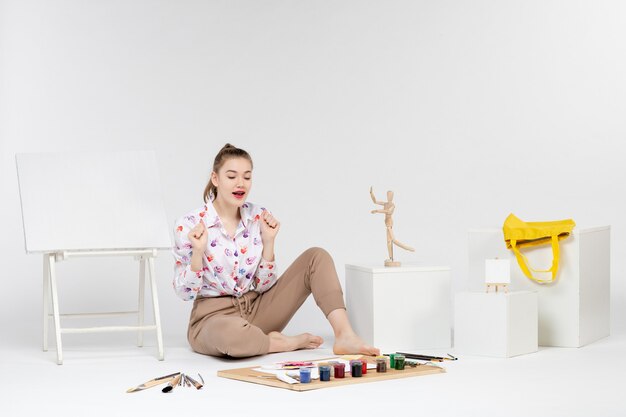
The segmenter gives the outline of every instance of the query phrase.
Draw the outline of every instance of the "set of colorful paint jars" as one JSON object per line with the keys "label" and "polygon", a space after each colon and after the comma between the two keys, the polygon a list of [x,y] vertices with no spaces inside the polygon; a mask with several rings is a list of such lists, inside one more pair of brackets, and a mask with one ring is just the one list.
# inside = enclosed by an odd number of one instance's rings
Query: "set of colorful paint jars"
{"label": "set of colorful paint jars", "polygon": [[[338,362],[330,362],[326,363],[322,363],[318,364],[319,378],[321,382],[327,382],[331,380],[331,377],[338,379],[345,378],[345,364]],[[306,367],[302,367],[300,370],[300,383],[311,383],[311,368]]]}
{"label": "set of colorful paint jars", "polygon": [[[318,363],[319,378],[321,382],[327,382],[334,378],[338,379],[345,378],[345,367],[344,363],[334,361],[332,362]],[[380,356],[376,357],[376,373],[386,373],[388,369],[405,370],[405,356],[400,354],[391,354],[388,356]],[[351,377],[361,377],[367,374],[367,360],[363,359],[357,359],[349,361]],[[300,370],[300,383],[311,383],[311,368],[303,367]]]}

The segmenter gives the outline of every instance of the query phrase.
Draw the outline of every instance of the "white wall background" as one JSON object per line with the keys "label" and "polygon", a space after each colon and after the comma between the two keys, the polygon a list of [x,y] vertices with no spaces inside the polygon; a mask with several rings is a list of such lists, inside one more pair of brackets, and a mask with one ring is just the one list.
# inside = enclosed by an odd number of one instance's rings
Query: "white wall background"
{"label": "white wall background", "polygon": [[[529,220],[574,218],[580,226],[612,225],[612,331],[625,329],[626,273],[626,200],[623,193],[626,126],[626,3],[617,0],[543,1],[149,1],[32,1],[0,0],[0,68],[1,254],[3,261],[0,322],[8,344],[39,344],[41,327],[41,257],[25,254],[14,154],[20,152],[91,150],[156,149],[167,213],[171,221],[199,204],[215,153],[227,140],[250,151],[256,163],[251,201],[266,204],[283,221],[276,248],[283,269],[305,248],[318,244],[333,253],[342,282],[345,262],[381,262],[386,256],[383,218],[371,215],[370,184],[382,199],[387,188],[396,191],[395,229],[398,239],[417,248],[416,253],[398,253],[400,261],[451,265],[455,290],[463,289],[467,271],[467,228],[501,225],[509,211]],[[136,298],[135,266],[129,261],[99,258],[61,263],[59,270],[60,301],[65,313],[75,310],[130,309]],[[166,345],[184,345],[189,305],[177,299],[171,289],[172,256],[164,252],[156,262]],[[311,299],[289,325],[288,332],[332,333]]]}

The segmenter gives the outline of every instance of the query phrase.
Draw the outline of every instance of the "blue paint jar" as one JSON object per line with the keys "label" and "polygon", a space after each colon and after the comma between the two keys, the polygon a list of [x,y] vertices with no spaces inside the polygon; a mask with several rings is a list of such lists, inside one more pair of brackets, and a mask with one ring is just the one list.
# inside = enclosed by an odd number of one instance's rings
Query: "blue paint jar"
{"label": "blue paint jar", "polygon": [[318,367],[320,368],[319,369],[320,381],[324,382],[325,381],[330,381],[331,370],[329,365],[323,365]]}
{"label": "blue paint jar", "polygon": [[310,383],[311,381],[311,368],[301,367],[299,371],[300,371],[300,383]]}

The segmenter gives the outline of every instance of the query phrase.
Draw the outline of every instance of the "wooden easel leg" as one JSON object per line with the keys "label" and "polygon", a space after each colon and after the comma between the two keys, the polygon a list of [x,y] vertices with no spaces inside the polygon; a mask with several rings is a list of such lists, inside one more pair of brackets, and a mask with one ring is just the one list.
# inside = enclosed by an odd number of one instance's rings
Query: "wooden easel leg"
{"label": "wooden easel leg", "polygon": [[159,308],[158,301],[158,297],[156,284],[154,262],[154,257],[148,257],[148,263],[150,279],[150,284],[152,293],[153,309],[154,317],[156,328],[157,341],[158,349],[158,359],[163,361],[164,357],[161,325]]}
{"label": "wooden easel leg", "polygon": [[[139,259],[140,264],[139,277],[139,289],[138,312],[138,326],[142,327],[144,324],[145,298],[145,259],[142,255]],[[143,347],[143,330],[139,328],[138,335],[138,339],[137,343],[138,347]]]}
{"label": "wooden easel leg", "polygon": [[49,329],[50,293],[49,286],[50,288],[49,263],[50,254],[44,254],[43,257],[43,350],[44,352],[48,351],[48,333]]}
{"label": "wooden easel leg", "polygon": [[63,363],[62,352],[62,344],[61,335],[60,320],[58,302],[57,288],[55,268],[55,262],[56,262],[54,254],[48,257],[49,262],[48,262],[50,281],[50,287],[52,298],[52,306],[56,341],[57,355],[57,364],[60,365]]}

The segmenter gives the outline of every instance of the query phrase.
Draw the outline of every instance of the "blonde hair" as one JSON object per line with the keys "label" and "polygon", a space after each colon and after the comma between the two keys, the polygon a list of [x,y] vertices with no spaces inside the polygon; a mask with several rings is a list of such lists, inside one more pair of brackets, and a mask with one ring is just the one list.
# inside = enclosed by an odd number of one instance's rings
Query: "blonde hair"
{"label": "blonde hair", "polygon": [[[217,173],[222,167],[226,160],[239,157],[247,159],[252,166],[252,159],[248,152],[234,146],[227,142],[219,151],[214,160],[212,172]],[[206,203],[216,198],[218,193],[217,187],[213,183],[210,178],[205,188],[203,196]]]}

